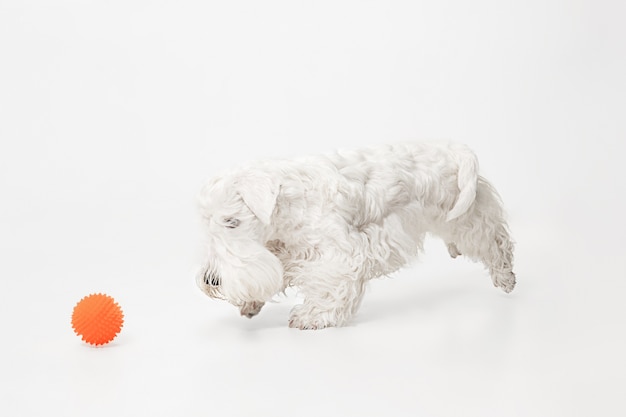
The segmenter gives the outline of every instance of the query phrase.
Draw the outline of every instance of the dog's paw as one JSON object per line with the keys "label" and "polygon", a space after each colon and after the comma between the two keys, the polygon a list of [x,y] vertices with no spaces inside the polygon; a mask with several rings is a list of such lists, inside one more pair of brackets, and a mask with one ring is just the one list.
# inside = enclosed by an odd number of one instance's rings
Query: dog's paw
{"label": "dog's paw", "polygon": [[452,258],[457,258],[457,257],[462,255],[462,254],[454,243],[450,243],[447,245],[448,251],[449,253]]}
{"label": "dog's paw", "polygon": [[254,301],[252,302],[247,302],[240,306],[240,312],[241,316],[245,316],[246,317],[251,318],[258,314],[261,310],[264,305],[264,302],[258,302]]}
{"label": "dog's paw", "polygon": [[501,289],[505,292],[508,293],[512,292],[516,284],[516,278],[514,272],[509,272],[505,273],[498,273],[493,275],[493,285]]}
{"label": "dog's paw", "polygon": [[290,315],[289,323],[289,327],[293,328],[297,328],[301,330],[319,330],[327,327],[331,327],[335,325],[330,319],[326,313],[320,312],[312,312],[313,309],[303,305],[298,305],[293,308]]}

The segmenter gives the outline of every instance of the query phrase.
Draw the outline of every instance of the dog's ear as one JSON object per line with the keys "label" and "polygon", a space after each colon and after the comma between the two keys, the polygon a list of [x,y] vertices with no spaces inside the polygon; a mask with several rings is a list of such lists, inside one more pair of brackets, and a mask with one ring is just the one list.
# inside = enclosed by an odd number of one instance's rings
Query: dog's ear
{"label": "dog's ear", "polygon": [[238,177],[236,184],[236,190],[246,205],[259,220],[264,224],[268,225],[275,207],[279,189],[279,183],[269,175],[262,172],[250,171]]}

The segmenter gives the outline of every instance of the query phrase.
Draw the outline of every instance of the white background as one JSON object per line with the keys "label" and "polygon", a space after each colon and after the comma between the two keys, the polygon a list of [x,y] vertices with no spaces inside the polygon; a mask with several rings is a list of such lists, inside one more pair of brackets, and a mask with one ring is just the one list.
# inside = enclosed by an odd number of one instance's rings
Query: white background
{"label": "white background", "polygon": [[[625,214],[626,17],[624,1],[216,1],[0,1],[0,415],[7,416],[59,415],[186,416],[620,416],[625,414]],[[287,328],[288,311],[297,300],[293,296],[267,307],[254,320],[241,319],[233,306],[207,298],[195,286],[193,275],[203,249],[194,196],[205,179],[234,164],[265,157],[287,157],[408,139],[449,139],[469,144],[480,157],[483,172],[503,194],[516,244],[518,287],[510,296],[495,290],[480,265],[449,258],[439,241],[429,241],[423,258],[392,278],[373,282],[356,319],[349,327],[307,333]],[[102,291],[115,297],[127,315],[123,331],[113,343],[99,349],[86,346],[70,329],[71,308],[86,294]]]}

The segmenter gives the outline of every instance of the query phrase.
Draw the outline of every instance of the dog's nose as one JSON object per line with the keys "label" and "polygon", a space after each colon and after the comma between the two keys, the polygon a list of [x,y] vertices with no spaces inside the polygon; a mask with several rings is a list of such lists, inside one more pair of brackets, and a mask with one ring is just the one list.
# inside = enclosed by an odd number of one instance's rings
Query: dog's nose
{"label": "dog's nose", "polygon": [[220,280],[219,276],[214,273],[210,271],[207,271],[204,276],[204,283],[211,286],[216,287],[220,285]]}

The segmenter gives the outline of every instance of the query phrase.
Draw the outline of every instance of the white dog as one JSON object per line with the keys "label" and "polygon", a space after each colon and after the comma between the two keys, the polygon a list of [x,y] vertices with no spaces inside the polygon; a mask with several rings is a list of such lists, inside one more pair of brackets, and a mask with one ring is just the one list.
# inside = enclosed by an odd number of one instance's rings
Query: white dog
{"label": "white dog", "polygon": [[462,254],[483,263],[489,271],[494,285],[508,293],[514,289],[513,248],[498,194],[486,180],[478,175],[478,164],[475,156],[465,145],[426,143],[407,143],[297,160],[267,161],[248,166],[210,180],[200,193],[200,205],[207,229],[208,258],[197,278],[198,286],[211,297],[225,299],[239,308],[242,315],[252,318],[276,294],[291,286],[298,287],[305,300],[291,311],[289,325],[301,329],[318,329],[346,324],[358,309],[368,280],[397,271],[418,254],[426,232],[442,237],[453,259]]}

